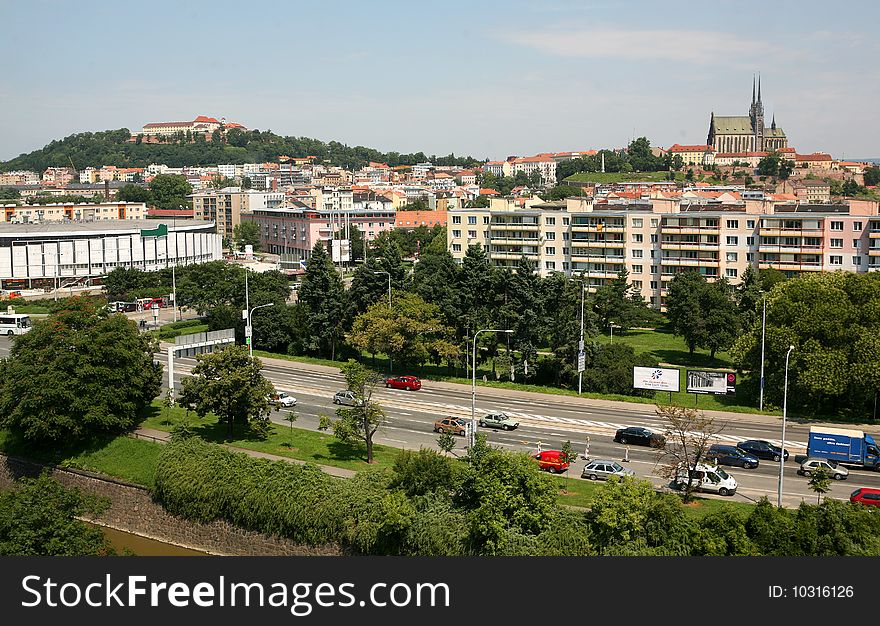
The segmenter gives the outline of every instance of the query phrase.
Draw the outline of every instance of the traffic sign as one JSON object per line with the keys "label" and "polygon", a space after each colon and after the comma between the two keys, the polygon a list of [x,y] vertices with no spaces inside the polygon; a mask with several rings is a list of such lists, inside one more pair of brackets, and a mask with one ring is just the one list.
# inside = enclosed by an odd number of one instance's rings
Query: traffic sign
{"label": "traffic sign", "polygon": [[578,373],[585,371],[585,352],[581,351],[578,355]]}

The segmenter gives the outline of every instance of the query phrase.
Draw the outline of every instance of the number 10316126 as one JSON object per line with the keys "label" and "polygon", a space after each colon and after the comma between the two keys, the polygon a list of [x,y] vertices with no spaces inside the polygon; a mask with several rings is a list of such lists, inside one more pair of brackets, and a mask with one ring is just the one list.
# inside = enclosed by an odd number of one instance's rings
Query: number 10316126
{"label": "number 10316126", "polygon": [[773,598],[854,598],[854,586],[850,585],[802,585],[786,586],[771,585],[768,589],[768,597]]}

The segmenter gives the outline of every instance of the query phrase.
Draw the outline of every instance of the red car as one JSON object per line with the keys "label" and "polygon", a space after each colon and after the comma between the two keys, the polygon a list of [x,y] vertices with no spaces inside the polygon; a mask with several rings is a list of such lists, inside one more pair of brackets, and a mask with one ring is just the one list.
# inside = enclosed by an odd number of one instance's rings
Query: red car
{"label": "red car", "polygon": [[546,450],[531,456],[539,462],[539,469],[546,470],[552,473],[561,473],[569,468],[570,463],[564,460],[562,451],[558,450]]}
{"label": "red car", "polygon": [[880,507],[880,489],[874,488],[868,488],[862,487],[853,491],[850,497],[850,502],[873,506]]}
{"label": "red car", "polygon": [[419,378],[412,376],[400,376],[386,379],[385,384],[386,388],[391,388],[409,390],[413,391],[421,389],[421,382]]}

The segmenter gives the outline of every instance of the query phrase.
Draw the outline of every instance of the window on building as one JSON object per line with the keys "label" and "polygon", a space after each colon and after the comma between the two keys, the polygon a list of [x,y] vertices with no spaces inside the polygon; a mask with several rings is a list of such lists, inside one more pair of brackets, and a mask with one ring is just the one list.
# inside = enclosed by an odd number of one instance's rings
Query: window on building
{"label": "window on building", "polygon": [[555,270],[555,261],[545,261],[545,269],[551,270]]}
{"label": "window on building", "polygon": [[641,228],[643,225],[643,219],[641,218],[633,218],[632,223],[633,227],[637,228]]}
{"label": "window on building", "polygon": [[652,290],[656,290],[658,287],[658,281],[650,281],[650,287]]}
{"label": "window on building", "polygon": [[754,229],[756,224],[756,221],[754,220],[747,220],[747,228],[750,229]]}
{"label": "window on building", "polygon": [[856,267],[861,266],[861,257],[859,256],[853,256],[852,259],[853,261],[853,265],[858,266]]}
{"label": "window on building", "polygon": [[563,225],[568,226],[570,222],[570,218],[568,217],[563,217]]}
{"label": "window on building", "polygon": [[454,229],[452,232],[453,239],[454,238],[460,238],[461,236],[461,230]]}
{"label": "window on building", "polygon": [[657,227],[659,224],[659,219],[651,219],[650,222],[651,227]]}
{"label": "window on building", "polygon": [[830,264],[833,265],[842,265],[843,261],[843,257],[838,255],[831,255],[830,258]]}
{"label": "window on building", "polygon": [[753,236],[751,236],[746,238],[746,242],[748,246],[754,246],[755,242],[755,237]]}
{"label": "window on building", "polygon": [[477,237],[477,231],[475,230],[468,230],[468,237],[474,239]]}
{"label": "window on building", "polygon": [[725,273],[726,277],[731,278],[736,278],[737,276],[737,269],[733,268],[726,268]]}
{"label": "window on building", "polygon": [[728,262],[736,262],[738,259],[738,253],[734,252],[727,252],[726,254],[726,258]]}
{"label": "window on building", "polygon": [[842,248],[843,246],[843,239],[836,238],[832,238],[830,241],[830,247],[833,248]]}
{"label": "window on building", "polygon": [[738,245],[738,237],[734,236],[728,236],[727,238],[726,236],[726,241],[727,245]]}
{"label": "window on building", "polygon": [[477,222],[476,216],[468,216],[468,224],[471,225],[475,225]]}
{"label": "window on building", "polygon": [[651,273],[654,274],[658,273],[659,269],[657,265],[651,265],[650,268]]}
{"label": "window on building", "polygon": [[632,235],[632,239],[633,243],[642,243],[643,241],[643,235],[641,234],[635,233]]}
{"label": "window on building", "polygon": [[830,226],[830,230],[835,231],[842,231],[844,227],[844,222],[840,221],[831,221]]}
{"label": "window on building", "polygon": [[632,272],[635,274],[641,274],[643,271],[643,266],[641,265],[633,265],[632,268]]}
{"label": "window on building", "polygon": [[726,224],[728,229],[738,229],[738,220],[732,219],[727,219]]}
{"label": "window on building", "polygon": [[633,250],[632,253],[633,258],[642,258],[643,256],[643,251],[641,250]]}
{"label": "window on building", "polygon": [[569,269],[569,263],[564,261],[563,264],[563,269],[564,271],[568,271]]}
{"label": "window on building", "polygon": [[749,262],[753,262],[754,260],[754,254],[752,253],[747,253],[746,258],[747,261]]}
{"label": "window on building", "polygon": [[563,240],[568,241],[569,239],[569,234],[567,231],[562,233],[563,237]]}
{"label": "window on building", "polygon": [[637,289],[642,289],[643,285],[643,281],[639,280],[633,280],[632,283],[633,287]]}
{"label": "window on building", "polygon": [[569,253],[569,248],[565,247],[563,247],[563,255],[566,255],[566,257]]}
{"label": "window on building", "polygon": [[453,252],[461,252],[462,247],[461,244],[453,244],[452,246]]}
{"label": "window on building", "polygon": [[861,231],[863,227],[863,223],[860,221],[855,221],[857,222],[853,222],[853,231]]}
{"label": "window on building", "polygon": [[555,249],[555,247],[545,247],[545,254],[552,256],[556,254]]}
{"label": "window on building", "polygon": [[651,234],[650,236],[650,240],[652,244],[658,242],[658,235],[656,234]]}
{"label": "window on building", "polygon": [[852,245],[854,249],[858,250],[859,246],[859,239],[853,239],[852,241]]}
{"label": "window on building", "polygon": [[490,222],[490,217],[488,216],[483,216],[483,223],[484,225],[488,225]]}
{"label": "window on building", "polygon": [[552,241],[550,240],[555,240],[555,232],[551,231],[547,231],[546,233],[545,231],[545,240]]}
{"label": "window on building", "polygon": [[549,217],[545,217],[545,225],[555,225],[555,217],[553,217],[547,216]]}
{"label": "window on building", "polygon": [[650,251],[650,256],[651,258],[655,258],[655,252],[657,252],[653,249],[651,250]]}

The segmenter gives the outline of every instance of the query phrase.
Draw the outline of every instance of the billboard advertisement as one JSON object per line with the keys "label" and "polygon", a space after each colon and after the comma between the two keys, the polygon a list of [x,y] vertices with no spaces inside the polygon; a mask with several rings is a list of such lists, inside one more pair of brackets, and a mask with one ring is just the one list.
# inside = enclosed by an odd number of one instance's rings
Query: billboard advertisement
{"label": "billboard advertisement", "polygon": [[679,370],[671,368],[663,368],[633,367],[633,387],[637,389],[644,389],[671,392],[678,392],[680,388]]}
{"label": "billboard advertisement", "polygon": [[688,393],[692,393],[722,395],[735,395],[736,391],[736,374],[731,372],[700,371],[694,370],[688,370],[686,374],[686,389]]}

